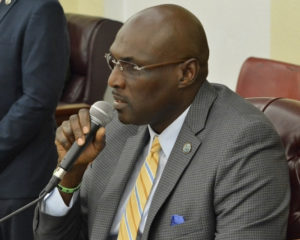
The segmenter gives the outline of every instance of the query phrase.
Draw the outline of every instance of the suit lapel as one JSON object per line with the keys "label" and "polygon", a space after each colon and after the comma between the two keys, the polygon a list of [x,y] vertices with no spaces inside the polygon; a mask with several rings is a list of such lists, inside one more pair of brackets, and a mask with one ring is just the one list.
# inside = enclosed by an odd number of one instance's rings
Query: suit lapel
{"label": "suit lapel", "polygon": [[[192,159],[193,156],[199,147],[201,143],[195,136],[194,134],[185,127],[183,130],[187,132],[178,138],[170,156],[159,183],[153,199],[150,207],[148,216],[142,239],[147,239],[149,232],[150,227],[154,218],[159,210],[166,200],[169,195],[176,185],[180,177]],[[184,143],[189,143],[192,147],[190,153],[184,153],[183,149]]]}
{"label": "suit lapel", "polygon": [[6,4],[6,0],[2,0],[2,2],[0,4],[0,22],[2,21],[4,17],[7,13],[13,6],[17,1],[18,0],[9,0],[12,1],[8,4]]}
{"label": "suit lapel", "polygon": [[[110,180],[108,184],[109,187],[106,190],[102,195],[98,202],[96,217],[94,224],[97,224],[99,226],[92,227],[93,231],[91,235],[93,239],[106,239],[105,236],[109,236],[109,233],[121,198],[129,178],[140,153],[145,145],[149,137],[147,127],[141,126],[136,136],[129,137],[120,156],[119,162],[113,175]],[[100,231],[96,230],[100,229]]]}
{"label": "suit lapel", "polygon": [[[150,207],[148,216],[142,239],[147,239],[152,222],[157,213],[164,203],[171,192],[175,187],[182,174],[192,159],[195,153],[201,145],[201,136],[197,136],[200,131],[205,127],[205,123],[209,113],[209,111],[216,97],[215,90],[205,81],[196,97],[186,118],[175,144],[169,158],[159,183]],[[186,146],[191,146],[186,149],[184,147]]]}

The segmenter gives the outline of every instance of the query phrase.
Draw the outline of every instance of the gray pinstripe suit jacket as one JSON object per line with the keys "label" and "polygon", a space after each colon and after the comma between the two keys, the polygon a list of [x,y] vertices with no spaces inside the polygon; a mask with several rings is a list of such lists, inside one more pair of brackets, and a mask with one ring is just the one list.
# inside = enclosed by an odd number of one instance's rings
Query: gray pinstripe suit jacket
{"label": "gray pinstripe suit jacket", "polygon": [[[289,200],[289,184],[287,167],[280,139],[267,119],[255,108],[224,86],[204,82],[191,107],[168,161],[151,205],[142,239],[200,239],[207,240],[214,239],[281,240],[285,239]],[[37,210],[34,226],[37,239],[48,240],[69,239],[109,239],[109,234],[114,216],[124,189],[133,167],[138,156],[148,138],[147,127],[125,126],[116,119],[107,128],[107,145],[105,149],[86,171],[81,191],[81,197],[67,216],[58,218],[45,215]],[[181,215],[186,220],[182,224],[170,226],[172,215]],[[183,149],[184,143],[189,143],[193,146],[189,153],[184,153]]]}

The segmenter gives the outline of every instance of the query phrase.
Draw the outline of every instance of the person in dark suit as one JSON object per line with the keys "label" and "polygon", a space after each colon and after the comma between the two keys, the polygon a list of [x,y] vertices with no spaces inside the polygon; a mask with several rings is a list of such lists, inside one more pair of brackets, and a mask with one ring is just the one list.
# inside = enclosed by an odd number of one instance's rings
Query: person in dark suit
{"label": "person in dark suit", "polygon": [[[0,139],[0,218],[1,218],[36,198],[49,179],[56,164],[57,153],[54,142],[56,127],[54,116],[54,112],[63,88],[69,57],[69,46],[66,22],[63,11],[57,0],[2,0],[0,4]],[[0,224],[0,240],[33,240],[32,223],[34,208],[32,208]]]}
{"label": "person in dark suit", "polygon": [[[204,30],[198,19],[186,9],[176,5],[160,5],[143,10],[131,17],[120,29],[106,57],[112,71],[108,80],[114,99],[114,105],[117,115],[105,128],[100,128],[94,139],[60,183],[59,190],[55,190],[37,206],[34,223],[35,239],[41,240],[78,239],[131,239],[156,240],[163,239],[248,240],[285,239],[290,193],[288,171],[283,148],[279,137],[271,124],[262,113],[244,99],[240,97],[223,85],[207,82],[209,50]],[[85,140],[85,135],[90,129],[88,110],[81,110],[78,115],[74,115],[57,130],[56,139],[57,149],[61,160],[75,139],[80,146]]]}

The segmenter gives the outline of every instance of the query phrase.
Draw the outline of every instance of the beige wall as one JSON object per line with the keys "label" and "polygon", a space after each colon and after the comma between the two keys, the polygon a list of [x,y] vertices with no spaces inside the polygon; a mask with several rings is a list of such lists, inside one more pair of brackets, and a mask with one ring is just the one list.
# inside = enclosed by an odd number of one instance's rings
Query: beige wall
{"label": "beige wall", "polygon": [[151,5],[166,3],[173,3],[181,5],[187,8],[193,12],[200,18],[204,25],[208,36],[211,50],[209,80],[213,82],[220,82],[225,84],[234,90],[241,65],[246,58],[250,56],[254,56],[279,60],[289,62],[300,65],[300,0],[253,0],[249,1],[231,0],[226,1],[212,0],[208,1],[190,0],[122,0],[60,0],[66,12],[72,12],[85,14],[102,16],[123,21],[125,20],[135,12]]}
{"label": "beige wall", "polygon": [[300,65],[300,0],[272,0],[271,3],[271,58],[283,61],[289,62]]}
{"label": "beige wall", "polygon": [[96,16],[101,16],[103,12],[103,4],[102,0],[60,0],[60,2],[63,7],[65,12],[72,13],[77,13]]}
{"label": "beige wall", "polygon": [[195,14],[201,21],[206,31],[210,47],[209,72],[208,81],[222,83],[234,90],[236,85],[240,68],[244,60],[250,56],[254,56],[268,58],[270,57],[270,0],[189,0],[110,0],[102,0],[104,4],[104,16],[107,17],[124,21],[133,14],[140,10],[150,6],[167,3],[172,3],[180,5],[186,8]]}

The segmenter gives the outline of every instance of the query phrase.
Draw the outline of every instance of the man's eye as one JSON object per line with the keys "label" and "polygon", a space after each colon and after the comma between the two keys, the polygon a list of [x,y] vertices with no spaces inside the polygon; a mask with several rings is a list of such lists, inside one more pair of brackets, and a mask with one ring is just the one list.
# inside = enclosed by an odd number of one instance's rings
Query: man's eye
{"label": "man's eye", "polygon": [[123,69],[126,71],[130,71],[131,72],[135,71],[135,67],[134,69],[135,65],[130,63],[122,62]]}

